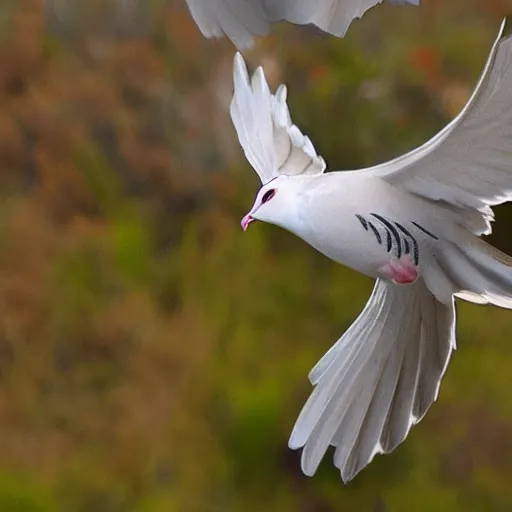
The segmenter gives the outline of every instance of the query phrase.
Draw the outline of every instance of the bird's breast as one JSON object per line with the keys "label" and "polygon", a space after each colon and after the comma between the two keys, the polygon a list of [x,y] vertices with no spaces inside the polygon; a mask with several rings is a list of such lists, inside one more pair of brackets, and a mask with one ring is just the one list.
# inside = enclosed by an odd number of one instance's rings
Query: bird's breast
{"label": "bird's breast", "polygon": [[335,194],[329,191],[310,198],[303,211],[303,221],[304,227],[298,235],[321,253],[333,260],[371,277],[382,277],[382,268],[393,260],[399,260],[406,256],[419,268],[438,238],[421,220],[421,212],[417,213],[402,202],[400,197],[394,197],[387,184],[376,182],[351,182],[347,180],[345,187],[339,187]]}

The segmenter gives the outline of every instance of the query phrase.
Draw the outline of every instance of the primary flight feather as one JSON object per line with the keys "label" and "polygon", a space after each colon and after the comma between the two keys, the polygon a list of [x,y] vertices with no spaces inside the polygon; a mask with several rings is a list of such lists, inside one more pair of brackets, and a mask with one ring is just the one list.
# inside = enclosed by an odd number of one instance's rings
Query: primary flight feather
{"label": "primary flight feather", "polygon": [[404,440],[412,426],[419,421],[434,401],[455,344],[455,296],[475,303],[488,303],[512,309],[512,258],[485,243],[479,235],[491,232],[492,206],[510,200],[512,191],[512,41],[510,23],[504,20],[476,90],[459,116],[423,146],[389,162],[363,170],[325,173],[326,165],[308,138],[293,123],[286,102],[286,90],[283,85],[272,95],[261,67],[250,78],[244,61],[239,53],[234,60],[234,94],[230,111],[243,151],[263,182],[254,204],[242,221],[244,231],[255,219],[271,223],[293,232],[329,258],[376,279],[372,295],[360,316],[311,371],[309,378],[314,388],[299,416],[288,443],[292,449],[302,448],[302,470],[312,476],[330,445],[335,446],[334,463],[347,483],[378,453],[388,453]]}
{"label": "primary flight feather", "polygon": [[[240,50],[254,45],[254,36],[268,35],[272,24],[282,20],[301,25],[313,24],[325,31],[339,37],[343,37],[352,21],[361,17],[369,9],[383,0],[187,0],[187,4],[194,19],[205,37],[220,37],[224,35],[230,38]],[[419,0],[389,0],[393,3],[419,5]]]}

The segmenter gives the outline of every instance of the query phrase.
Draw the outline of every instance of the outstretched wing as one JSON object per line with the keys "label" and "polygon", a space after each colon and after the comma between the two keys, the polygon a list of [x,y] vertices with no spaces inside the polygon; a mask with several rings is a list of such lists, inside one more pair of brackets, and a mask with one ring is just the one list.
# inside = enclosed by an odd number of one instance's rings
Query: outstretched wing
{"label": "outstretched wing", "polygon": [[505,18],[476,89],[460,114],[448,125],[428,142],[413,151],[386,163],[364,170],[380,177],[397,187],[434,201],[440,201],[462,214],[467,228],[478,234],[490,232],[490,222],[493,216],[490,206],[510,200],[512,195],[512,21]]}
{"label": "outstretched wing", "polygon": [[298,418],[289,441],[290,449],[302,448],[302,469],[306,475],[312,476],[330,445],[335,446],[334,463],[340,470],[343,481],[348,482],[379,453],[389,453],[405,439],[411,427],[420,420],[437,397],[440,383],[455,345],[455,308],[453,302],[446,304],[437,301],[421,279],[412,285],[400,286],[379,279],[364,310],[352,325],[310,373],[310,379],[315,387]]}
{"label": "outstretched wing", "polygon": [[202,33],[206,38],[221,37],[225,34],[240,50],[253,46],[254,42],[253,36],[260,36],[267,35],[270,30],[270,24],[266,13],[264,9],[262,0],[186,0],[191,14]]}
{"label": "outstretched wing", "polygon": [[250,81],[246,65],[241,55],[237,53],[234,60],[234,93],[230,110],[232,119],[241,145],[248,160],[256,171],[264,184],[279,175],[320,174],[326,169],[325,161],[317,155],[313,145],[308,137],[303,135],[297,126],[293,124],[286,101],[287,88],[281,84],[275,95],[271,93],[262,68],[258,68]]}
{"label": "outstretched wing", "polygon": [[[206,37],[219,37],[226,34],[240,50],[254,45],[253,35],[268,35],[272,23],[283,20],[298,24],[314,24],[323,30],[339,37],[343,37],[352,21],[362,16],[369,9],[383,0],[226,0],[187,0],[190,11],[201,31]],[[408,4],[419,5],[419,0],[390,0],[396,4]]]}

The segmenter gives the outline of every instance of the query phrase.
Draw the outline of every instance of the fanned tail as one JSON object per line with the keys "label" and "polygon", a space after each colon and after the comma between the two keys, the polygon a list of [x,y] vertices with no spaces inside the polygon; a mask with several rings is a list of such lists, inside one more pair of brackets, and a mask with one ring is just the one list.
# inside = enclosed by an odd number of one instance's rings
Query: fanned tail
{"label": "fanned tail", "polygon": [[343,481],[348,482],[380,452],[388,453],[404,440],[411,427],[420,420],[437,397],[440,382],[455,344],[455,310],[453,298],[447,303],[438,302],[423,282],[420,278],[415,284],[400,286],[381,280],[377,281],[370,300],[360,316],[310,373],[310,378],[315,387],[297,420],[288,445],[293,449],[303,448],[302,469],[306,475],[313,475],[330,445],[335,446],[334,464],[340,469]]}

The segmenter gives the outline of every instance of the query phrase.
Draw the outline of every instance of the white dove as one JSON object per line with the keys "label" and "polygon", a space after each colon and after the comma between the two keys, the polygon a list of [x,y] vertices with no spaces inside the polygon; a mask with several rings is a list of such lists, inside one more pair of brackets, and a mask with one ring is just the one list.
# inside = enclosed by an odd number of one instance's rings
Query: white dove
{"label": "white dove", "polygon": [[[254,42],[253,36],[258,35],[262,36],[269,34],[271,24],[284,20],[300,25],[313,24],[325,31],[339,37],[343,37],[352,21],[363,16],[366,11],[383,0],[186,0],[192,16],[205,37],[220,37],[226,34],[239,49],[244,49],[252,46]],[[389,0],[395,4],[406,4],[419,5],[419,0]]]}
{"label": "white dove", "polygon": [[462,112],[432,139],[420,147],[387,163],[356,171],[324,173],[326,165],[309,140],[292,122],[286,102],[286,88],[281,85],[273,96],[260,67],[250,80],[240,53],[234,59],[234,93],[230,111],[242,148],[263,184],[249,213],[241,220],[244,231],[255,219],[274,224],[294,233],[329,258],[376,279],[374,290],[361,315],[310,372],[310,382],[315,386],[296,423],[288,443],[291,449],[303,448],[301,463],[304,474],[313,475],[330,444],[335,447],[334,462],[344,482],[348,482],[379,453],[389,453],[404,440],[412,426],[421,420],[438,395],[439,385],[455,345],[455,296],[477,304],[489,303],[512,309],[512,258],[486,243],[479,236],[491,232],[492,211],[490,207],[512,199],[512,29],[505,18],[478,85]]}

